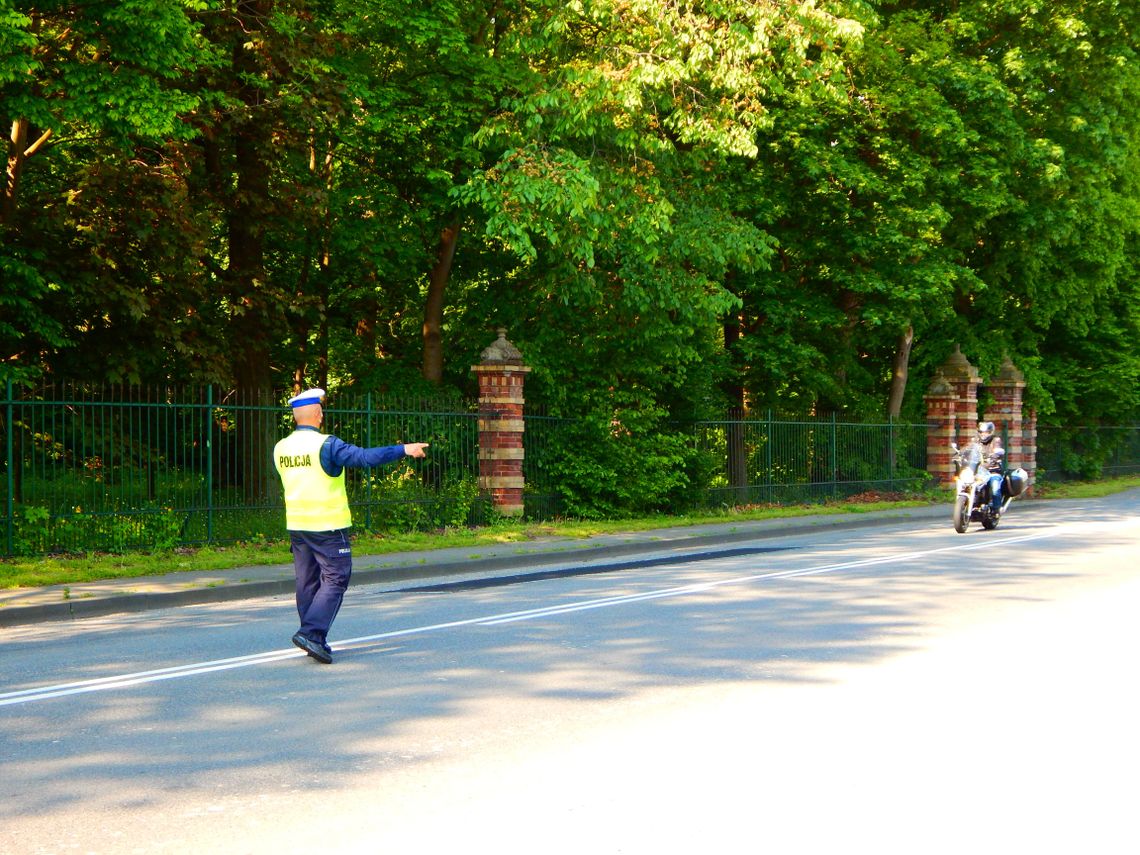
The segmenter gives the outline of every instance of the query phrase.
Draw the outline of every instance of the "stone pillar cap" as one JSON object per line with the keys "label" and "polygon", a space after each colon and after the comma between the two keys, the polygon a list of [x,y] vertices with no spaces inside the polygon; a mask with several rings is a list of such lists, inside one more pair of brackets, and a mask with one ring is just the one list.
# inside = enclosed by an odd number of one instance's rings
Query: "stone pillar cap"
{"label": "stone pillar cap", "polygon": [[956,344],[953,352],[942,366],[949,380],[976,382],[980,381],[980,375],[961,351],[960,345]]}
{"label": "stone pillar cap", "polygon": [[511,343],[506,339],[506,328],[497,328],[498,338],[481,353],[481,365],[503,365],[522,366],[523,362],[522,353]]}
{"label": "stone pillar cap", "polygon": [[1024,384],[1024,375],[1015,366],[1008,354],[1006,354],[996,379],[1000,382],[1006,384]]}
{"label": "stone pillar cap", "polygon": [[937,369],[927,392],[927,397],[946,397],[954,394],[954,390],[941,369]]}

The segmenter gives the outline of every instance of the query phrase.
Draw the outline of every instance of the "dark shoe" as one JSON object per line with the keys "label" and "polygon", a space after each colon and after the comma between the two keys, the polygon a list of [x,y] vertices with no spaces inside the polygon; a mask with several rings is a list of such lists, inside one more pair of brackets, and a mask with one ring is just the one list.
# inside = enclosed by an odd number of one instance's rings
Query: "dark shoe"
{"label": "dark shoe", "polygon": [[304,635],[300,632],[296,632],[292,638],[292,643],[296,646],[303,650],[311,657],[324,664],[331,664],[332,660],[331,650],[328,646],[314,640]]}

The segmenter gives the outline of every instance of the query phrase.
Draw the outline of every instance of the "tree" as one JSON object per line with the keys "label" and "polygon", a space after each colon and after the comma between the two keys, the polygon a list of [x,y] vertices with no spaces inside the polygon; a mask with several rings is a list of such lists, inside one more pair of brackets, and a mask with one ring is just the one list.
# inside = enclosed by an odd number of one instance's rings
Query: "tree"
{"label": "tree", "polygon": [[[685,370],[705,357],[720,314],[733,302],[723,283],[729,269],[763,265],[768,239],[752,222],[723,207],[722,193],[708,194],[725,160],[755,155],[754,129],[770,121],[767,111],[775,90],[798,80],[807,88],[828,89],[835,46],[859,33],[858,25],[812,6],[791,10],[745,2],[687,5],[598,2],[534,7],[531,16],[506,34],[530,60],[531,78],[487,123],[476,139],[487,152],[500,152],[491,167],[478,171],[455,195],[485,214],[487,235],[533,265],[536,304],[559,315],[558,303],[582,314],[607,306],[606,316],[589,324],[624,358],[587,363],[616,368],[595,379],[575,371],[575,383],[631,389],[626,375],[644,354],[643,376],[652,385]],[[582,360],[551,360],[550,372],[572,371]]]}
{"label": "tree", "polygon": [[[508,299],[535,334],[524,342],[537,395],[559,412],[585,413],[597,428],[567,452],[568,465],[609,473],[608,480],[667,504],[670,494],[639,488],[644,483],[666,484],[693,465],[668,434],[671,416],[709,413],[721,349],[721,320],[737,301],[725,285],[738,270],[751,274],[766,266],[772,243],[756,222],[733,207],[734,197],[720,187],[733,162],[756,156],[755,131],[771,121],[768,109],[787,85],[828,94],[838,45],[858,36],[859,25],[810,6],[793,10],[750,3],[688,4],[598,2],[540,9],[509,33],[531,59],[531,80],[490,120],[477,138],[487,152],[501,152],[490,167],[478,171],[455,195],[486,216],[486,234],[529,264],[510,280],[514,292],[492,291],[495,304]],[[573,497],[575,508],[589,497]],[[628,461],[616,472],[613,461]]]}
{"label": "tree", "polygon": [[[10,3],[0,14],[0,119],[10,131],[6,151],[6,170],[0,197],[0,266],[4,272],[6,317],[17,322],[0,328],[5,359],[21,364],[23,374],[35,373],[40,358],[96,338],[119,306],[133,319],[146,310],[145,286],[120,278],[119,271],[134,268],[141,258],[120,258],[86,229],[94,212],[118,209],[145,220],[137,198],[129,201],[113,187],[112,200],[91,197],[109,189],[104,181],[112,171],[136,188],[161,172],[159,149],[188,135],[180,119],[197,106],[199,99],[179,86],[180,77],[209,59],[192,14],[198,2],[124,0],[73,6],[34,2]],[[81,362],[108,365],[109,376],[138,376],[129,366],[120,366],[96,341]]]}
{"label": "tree", "polygon": [[340,23],[346,41],[331,61],[348,87],[346,119],[338,126],[334,176],[333,253],[344,262],[337,286],[343,308],[356,312],[356,318],[341,317],[341,329],[355,330],[348,343],[359,345],[362,332],[367,348],[357,348],[355,380],[366,381],[375,373],[377,352],[384,358],[384,383],[402,382],[393,375],[406,374],[414,359],[419,374],[430,385],[442,384],[445,374],[444,317],[449,286],[470,216],[448,195],[483,159],[470,140],[510,84],[513,64],[526,62],[524,58],[501,55],[499,47],[503,31],[511,26],[522,4],[491,2],[474,4],[434,3],[429,7],[406,0],[381,0],[355,5]]}
{"label": "tree", "polygon": [[1013,202],[1000,181],[1000,164],[990,147],[1003,143],[1000,92],[987,72],[958,54],[952,35],[927,16],[907,12],[869,22],[865,38],[845,54],[847,84],[841,96],[823,100],[789,95],[774,111],[774,123],[763,135],[757,163],[744,165],[735,181],[740,207],[749,210],[779,242],[778,262],[773,271],[739,279],[735,287],[745,304],[740,323],[743,334],[733,351],[753,403],[793,413],[840,411],[871,418],[901,415],[912,344],[955,337],[955,290],[975,277],[953,236],[968,235]]}
{"label": "tree", "polygon": [[1055,391],[1066,399],[1064,414],[1116,412],[1118,418],[1136,417],[1132,389],[1120,383],[1073,383],[1079,374],[1121,380],[1135,375],[1135,339],[1128,340],[1132,315],[1125,308],[1133,292],[1129,251],[1135,246],[1139,192],[1136,176],[1140,65],[1137,52],[1140,11],[1134,4],[1105,0],[1054,3],[1045,8],[1010,0],[999,4],[970,3],[960,10],[962,20],[987,37],[977,39],[973,53],[992,68],[1010,93],[1013,114],[1026,142],[1005,155],[1018,205],[993,222],[978,242],[972,261],[986,290],[963,295],[962,304],[982,366],[998,364],[1000,348],[1022,354],[1031,402],[1046,416],[1057,406]]}

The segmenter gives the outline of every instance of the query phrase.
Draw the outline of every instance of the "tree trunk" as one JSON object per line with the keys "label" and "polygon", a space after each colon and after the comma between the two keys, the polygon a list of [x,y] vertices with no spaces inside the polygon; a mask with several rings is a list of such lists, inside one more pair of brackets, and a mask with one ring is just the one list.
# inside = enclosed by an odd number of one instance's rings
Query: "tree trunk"
{"label": "tree trunk", "polygon": [[380,308],[376,292],[377,285],[375,273],[371,270],[364,276],[364,283],[369,287],[356,303],[354,337],[358,363],[363,366],[371,366],[376,362],[379,338],[378,323]]}
{"label": "tree trunk", "polygon": [[358,302],[358,316],[355,327],[354,332],[358,349],[364,364],[368,364],[376,358],[377,343],[378,339],[377,328],[378,305],[374,295],[370,295]]}
{"label": "tree trunk", "polygon": [[329,263],[329,257],[327,249],[322,255],[318,278],[320,297],[322,308],[316,351],[317,367],[316,385],[320,388],[327,389],[328,384],[330,345],[329,324],[330,311],[329,306],[331,296],[330,283],[332,275]]}
{"label": "tree trunk", "polygon": [[[237,182],[227,204],[229,265],[226,278],[234,308],[231,320],[231,340],[235,343],[232,370],[235,383],[251,409],[244,421],[242,470],[245,496],[253,502],[272,494],[271,448],[277,439],[275,421],[263,407],[272,407],[272,372],[270,362],[270,333],[275,320],[266,287],[264,223],[270,206],[270,167],[268,162],[271,140],[269,121],[260,90],[252,86],[242,86],[237,95],[248,108],[244,117],[237,119],[231,129]],[[254,79],[262,73],[256,54],[246,48],[241,38],[233,46],[233,63],[236,79]],[[260,28],[271,10],[272,2],[246,2],[239,4],[241,22],[252,33]]]}
{"label": "tree trunk", "polygon": [[436,385],[442,381],[443,367],[442,338],[442,323],[445,293],[457,245],[459,230],[459,222],[457,217],[452,223],[441,230],[436,261],[431,271],[423,325],[423,378]]}
{"label": "tree trunk", "polygon": [[305,361],[302,353],[302,357],[299,361],[293,373],[292,384],[291,389],[294,396],[305,390]]}
{"label": "tree trunk", "polygon": [[27,119],[15,119],[12,123],[7,155],[6,175],[3,195],[0,199],[0,225],[5,225],[11,221],[15,206],[15,199],[24,159],[24,151],[26,147],[27,129]]}
{"label": "tree trunk", "polygon": [[49,139],[52,133],[50,129],[46,131],[29,146],[27,142],[30,126],[28,120],[21,118],[13,119],[8,143],[5,178],[2,195],[0,195],[0,226],[8,225],[13,220],[20,180],[25,162]]}
{"label": "tree trunk", "polygon": [[914,334],[913,325],[909,325],[901,335],[898,340],[894,359],[890,392],[888,402],[888,416],[892,419],[897,419],[900,415],[908,380],[909,360]]}
{"label": "tree trunk", "polygon": [[236,189],[228,213],[229,284],[235,308],[232,320],[233,341],[241,345],[234,348],[233,370],[235,381],[246,388],[268,387],[271,380],[268,329],[270,324],[264,292],[265,274],[264,223],[269,193],[268,166],[263,155],[269,137],[260,121],[250,120],[238,127],[235,132]]}
{"label": "tree trunk", "polygon": [[848,289],[841,289],[837,298],[837,305],[845,316],[845,323],[836,331],[839,345],[836,349],[831,369],[836,380],[835,392],[830,390],[816,399],[816,414],[821,416],[841,413],[846,402],[844,398],[848,384],[848,373],[849,361],[854,350],[852,343],[860,323],[861,299],[859,295]]}

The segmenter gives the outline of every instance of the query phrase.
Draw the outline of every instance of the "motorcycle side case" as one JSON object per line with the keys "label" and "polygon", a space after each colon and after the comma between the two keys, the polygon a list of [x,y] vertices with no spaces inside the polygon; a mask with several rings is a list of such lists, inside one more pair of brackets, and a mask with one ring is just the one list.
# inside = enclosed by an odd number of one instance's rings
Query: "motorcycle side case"
{"label": "motorcycle side case", "polygon": [[1007,472],[1005,476],[1005,487],[1009,496],[1014,497],[1020,496],[1024,491],[1028,483],[1028,476],[1025,470],[1021,468],[1017,468]]}

